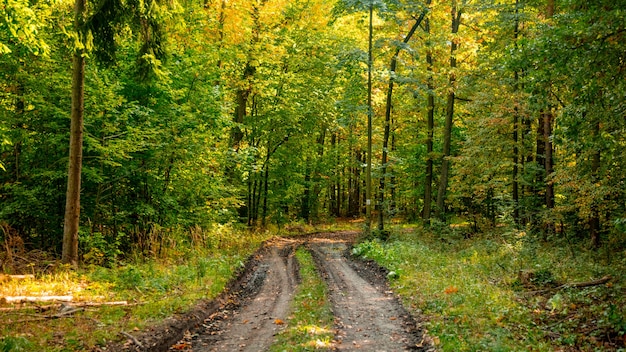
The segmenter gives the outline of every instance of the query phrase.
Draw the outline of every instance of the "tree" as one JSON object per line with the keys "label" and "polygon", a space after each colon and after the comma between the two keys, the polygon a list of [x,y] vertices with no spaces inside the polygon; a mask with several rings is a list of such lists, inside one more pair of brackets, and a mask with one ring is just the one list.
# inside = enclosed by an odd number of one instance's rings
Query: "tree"
{"label": "tree", "polygon": [[444,216],[445,212],[445,196],[447,191],[450,165],[450,154],[455,100],[455,90],[456,74],[455,70],[457,66],[456,52],[459,44],[455,35],[458,33],[461,22],[462,9],[459,9],[456,0],[452,0],[451,7],[451,27],[452,39],[450,45],[450,53],[449,64],[451,71],[449,75],[449,81],[445,122],[443,140],[443,152],[440,175],[435,216],[438,218]]}
{"label": "tree", "polygon": [[[391,121],[392,99],[393,89],[395,77],[398,58],[402,45],[406,45],[411,39],[414,33],[419,27],[427,14],[428,8],[426,7],[415,21],[415,22],[404,38],[401,45],[398,46],[393,55],[389,67],[389,81],[387,91],[385,110],[384,131],[381,162],[381,174],[379,182],[379,196],[378,202],[380,206],[378,222],[378,230],[382,232],[384,229],[384,215],[385,181],[387,170],[387,162]],[[426,5],[430,4],[429,0]]]}
{"label": "tree", "polygon": [[74,28],[76,35],[80,42],[79,47],[75,49],[73,56],[72,79],[72,96],[69,163],[63,241],[62,262],[77,267],[78,263],[78,237],[80,213],[80,195],[82,160],[83,127],[84,105],[85,52],[85,34],[86,0],[76,0],[74,6]]}
{"label": "tree", "polygon": [[[87,33],[92,33],[98,46],[96,51],[104,61],[110,61],[114,56],[115,48],[114,29],[116,25],[120,23],[120,17],[124,18],[128,10],[134,10],[133,17],[139,24],[143,42],[140,51],[140,57],[138,61],[138,74],[145,79],[149,73],[159,70],[160,59],[164,54],[159,24],[154,18],[154,0],[146,4],[141,3],[137,4],[131,2],[126,8],[122,2],[115,0],[102,0],[93,15],[88,19],[86,0],[76,0],[74,6],[74,27],[76,42],[73,55],[72,80],[72,98],[70,136],[69,162],[63,238],[62,262],[76,267],[78,263],[78,236],[80,221],[80,208],[81,174],[83,160],[83,131],[84,109],[85,75],[85,59],[90,45]],[[150,7],[149,11],[146,6]]]}

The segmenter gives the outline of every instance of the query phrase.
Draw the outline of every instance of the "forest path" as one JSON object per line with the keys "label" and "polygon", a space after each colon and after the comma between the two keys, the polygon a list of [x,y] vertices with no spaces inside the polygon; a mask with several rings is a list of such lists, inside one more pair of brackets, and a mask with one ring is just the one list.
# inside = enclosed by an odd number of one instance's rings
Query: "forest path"
{"label": "forest path", "polygon": [[328,285],[335,319],[335,349],[342,351],[371,351],[384,352],[416,350],[421,341],[417,341],[414,331],[414,321],[398,302],[396,297],[387,288],[384,280],[377,280],[367,281],[361,274],[367,277],[366,270],[371,278],[375,278],[372,274],[371,269],[358,262],[349,261],[344,255],[348,247],[348,243],[327,238],[312,238],[308,245],[312,252],[317,264]]}
{"label": "forest path", "polygon": [[249,270],[242,283],[219,310],[210,315],[195,332],[187,333],[186,338],[169,350],[180,350],[179,346],[185,346],[184,351],[198,351],[251,352],[266,351],[272,344],[275,336],[286,324],[292,308],[291,302],[299,280],[297,261],[294,257],[295,248],[303,244],[313,254],[318,270],[327,283],[335,321],[335,336],[332,346],[327,350],[344,351],[392,351],[431,350],[422,346],[422,333],[413,319],[404,309],[386,285],[384,271],[371,263],[350,260],[345,254],[358,233],[350,231],[310,235],[294,239],[278,238],[271,241],[257,255],[254,261],[254,270]]}

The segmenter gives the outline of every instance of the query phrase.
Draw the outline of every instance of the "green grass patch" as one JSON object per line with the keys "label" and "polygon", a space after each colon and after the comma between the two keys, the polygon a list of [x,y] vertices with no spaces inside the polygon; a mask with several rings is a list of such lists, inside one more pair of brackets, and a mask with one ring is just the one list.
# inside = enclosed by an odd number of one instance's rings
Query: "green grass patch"
{"label": "green grass patch", "polygon": [[[88,350],[111,341],[126,339],[119,335],[121,331],[133,333],[159,323],[165,318],[188,310],[200,300],[214,298],[221,292],[237,270],[242,267],[246,258],[256,250],[263,241],[269,237],[269,233],[256,233],[230,228],[219,227],[208,231],[197,229],[192,233],[193,241],[181,238],[177,241],[171,240],[160,250],[160,255],[147,258],[138,255],[134,258],[110,268],[88,264],[76,272],[59,268],[51,273],[35,273],[35,279],[5,281],[0,286],[0,296],[13,296],[72,295],[75,302],[100,302],[127,301],[129,305],[89,307],[72,315],[58,319],[34,320],[43,316],[57,313],[58,308],[42,312],[41,307],[34,304],[19,306],[0,303],[0,308],[16,309],[0,311],[0,351],[67,351]],[[177,236],[190,236],[182,233]]]}
{"label": "green grass patch", "polygon": [[[397,278],[392,279],[392,286],[403,298],[414,313],[426,315],[426,329],[443,351],[513,351],[524,350],[547,351],[571,348],[583,350],[619,350],[626,342],[626,298],[624,297],[626,262],[620,254],[609,263],[604,254],[564,245],[540,243],[522,232],[484,234],[468,239],[452,234],[444,238],[421,230],[396,230],[388,242],[374,240],[361,243],[353,249],[353,254],[373,259],[397,274]],[[556,288],[562,284],[586,281],[611,274],[613,278],[608,284],[584,288]]]}
{"label": "green grass patch", "polygon": [[271,352],[292,351],[310,351],[322,349],[329,347],[334,335],[332,330],[333,320],[330,303],[327,298],[327,286],[318,273],[310,252],[303,247],[299,247],[296,251],[296,255],[300,268],[301,283],[297,289],[292,306],[293,311],[287,322],[287,326],[277,337],[276,341],[270,349]]}

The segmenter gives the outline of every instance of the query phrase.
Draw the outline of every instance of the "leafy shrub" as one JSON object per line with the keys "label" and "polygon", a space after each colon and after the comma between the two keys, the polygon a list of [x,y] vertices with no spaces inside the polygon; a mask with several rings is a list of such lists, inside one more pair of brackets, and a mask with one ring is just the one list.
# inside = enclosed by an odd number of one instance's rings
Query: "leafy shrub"
{"label": "leafy shrub", "polygon": [[79,231],[79,243],[83,258],[84,263],[88,264],[101,265],[109,267],[116,263],[118,256],[122,254],[121,248],[121,240],[126,234],[119,232],[115,237],[105,235],[100,232],[89,232]]}

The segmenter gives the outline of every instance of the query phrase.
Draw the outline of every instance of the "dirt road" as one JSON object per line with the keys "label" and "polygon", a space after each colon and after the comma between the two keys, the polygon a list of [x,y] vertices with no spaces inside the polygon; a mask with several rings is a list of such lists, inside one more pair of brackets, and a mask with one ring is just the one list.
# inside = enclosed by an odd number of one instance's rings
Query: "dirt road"
{"label": "dirt road", "polygon": [[319,271],[329,287],[330,299],[335,317],[335,339],[330,350],[347,351],[396,351],[431,350],[429,346],[424,346],[422,334],[412,317],[407,313],[386,285],[385,277],[377,268],[350,260],[346,255],[350,242],[356,237],[356,232],[340,232],[315,235],[300,239],[277,239],[268,244],[256,257],[253,270],[249,270],[241,285],[215,313],[211,314],[197,330],[186,334],[185,339],[170,349],[180,349],[181,343],[186,351],[223,351],[227,352],[242,351],[254,352],[267,350],[272,343],[276,334],[287,324],[292,298],[299,280],[297,262],[293,255],[296,248],[302,244],[311,251]]}
{"label": "dirt road", "polygon": [[335,348],[342,351],[351,351],[355,350],[385,352],[415,350],[420,343],[413,331],[414,323],[411,318],[398,302],[392,292],[387,290],[383,282],[373,283],[361,277],[344,255],[347,248],[345,241],[338,241],[326,238],[315,238],[310,241],[309,247],[314,254],[318,266],[324,275],[330,290],[330,297],[333,307],[337,334]]}

